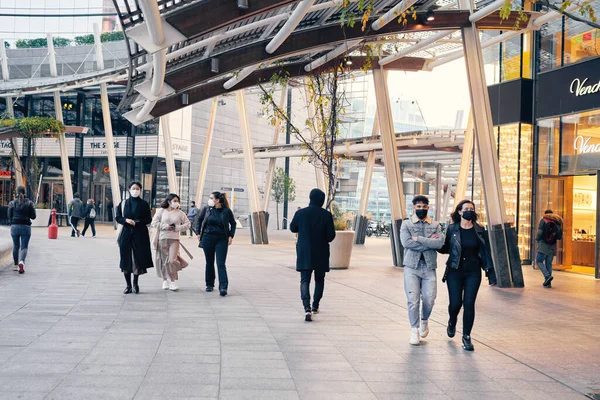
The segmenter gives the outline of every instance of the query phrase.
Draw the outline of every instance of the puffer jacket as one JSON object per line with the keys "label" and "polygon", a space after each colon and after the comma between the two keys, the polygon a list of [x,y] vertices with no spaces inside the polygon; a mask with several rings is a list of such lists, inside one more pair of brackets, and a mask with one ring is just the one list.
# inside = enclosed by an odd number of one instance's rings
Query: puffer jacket
{"label": "puffer jacket", "polygon": [[36,212],[34,203],[30,200],[26,198],[21,204],[16,200],[14,200],[9,203],[8,214],[8,218],[11,225],[26,225],[31,226],[31,220],[36,219]]}
{"label": "puffer jacket", "polygon": [[556,245],[547,243],[543,240],[544,232],[546,228],[547,221],[552,221],[557,224],[558,230],[556,240],[563,240],[563,219],[559,215],[553,214],[545,214],[541,220],[538,229],[536,237],[537,245],[537,251],[544,254],[549,256],[555,254],[555,249]]}
{"label": "puffer jacket", "polygon": [[[450,254],[446,264],[448,268],[458,269],[460,264],[462,250],[460,230],[460,224],[455,223],[448,226],[446,233],[445,245],[438,251],[443,254]],[[487,231],[479,224],[475,223],[474,228],[480,241],[479,253],[479,258],[481,262],[481,266],[484,271],[488,272],[493,269],[493,263],[492,259],[489,239]]]}

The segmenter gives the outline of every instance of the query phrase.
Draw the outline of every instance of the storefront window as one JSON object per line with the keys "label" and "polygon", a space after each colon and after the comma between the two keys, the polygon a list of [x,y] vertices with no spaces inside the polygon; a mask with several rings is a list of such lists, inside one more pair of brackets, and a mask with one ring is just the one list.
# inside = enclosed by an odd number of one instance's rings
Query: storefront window
{"label": "storefront window", "polygon": [[539,70],[540,72],[544,72],[552,70],[561,66],[562,64],[562,19],[558,19],[545,24],[544,24],[540,30]]}
{"label": "storefront window", "polygon": [[537,173],[543,175],[557,175],[559,171],[560,143],[560,123],[559,118],[554,118],[538,121],[538,168]]}
{"label": "storefront window", "polygon": [[521,77],[521,37],[520,35],[506,41],[502,45],[502,57],[501,78],[501,82],[517,79]]}
{"label": "storefront window", "polygon": [[519,169],[514,167],[518,165],[519,155],[519,124],[500,126],[499,147],[499,163],[501,174],[502,187],[504,195],[506,215],[513,227],[515,226],[517,213],[518,195]]}
{"label": "storefront window", "polygon": [[[491,85],[495,84],[500,83],[500,45],[499,43],[482,50],[484,61],[484,73],[485,71],[487,85]],[[482,31],[482,41],[492,38],[499,35],[501,31]]]}
{"label": "storefront window", "polygon": [[600,169],[600,111],[594,111],[585,113],[566,116],[562,118],[562,149],[560,167],[560,173],[592,172]]}
{"label": "storefront window", "polygon": [[532,185],[533,145],[531,125],[525,124],[521,124],[520,140],[519,173],[519,186],[518,215],[517,219],[518,225],[518,245],[522,259],[532,259],[530,250],[531,240],[531,233]]}
{"label": "storefront window", "polygon": [[[564,55],[563,65],[566,65],[586,60],[592,58],[600,56],[600,30],[594,29],[589,25],[583,22],[576,21],[565,17]],[[594,2],[590,5],[595,9],[596,13],[600,12],[600,2]],[[588,14],[582,17],[588,19]]]}

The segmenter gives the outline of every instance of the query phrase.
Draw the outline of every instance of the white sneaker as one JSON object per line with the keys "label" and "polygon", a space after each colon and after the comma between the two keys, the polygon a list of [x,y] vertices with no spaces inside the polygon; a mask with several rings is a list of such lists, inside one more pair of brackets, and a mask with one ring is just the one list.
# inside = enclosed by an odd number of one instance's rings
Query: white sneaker
{"label": "white sneaker", "polygon": [[409,343],[412,345],[420,345],[420,341],[419,328],[411,328],[411,335]]}
{"label": "white sneaker", "polygon": [[13,267],[13,271],[18,271],[19,270],[19,266],[18,265],[14,265]]}
{"label": "white sneaker", "polygon": [[178,291],[179,289],[179,287],[174,283],[176,282],[171,281],[169,285],[169,290],[174,291]]}
{"label": "white sneaker", "polygon": [[421,324],[420,326],[419,333],[421,338],[425,338],[427,337],[429,333],[428,320],[421,320]]}
{"label": "white sneaker", "polygon": [[169,288],[169,284],[167,280],[163,280],[162,289],[164,290],[168,290]]}

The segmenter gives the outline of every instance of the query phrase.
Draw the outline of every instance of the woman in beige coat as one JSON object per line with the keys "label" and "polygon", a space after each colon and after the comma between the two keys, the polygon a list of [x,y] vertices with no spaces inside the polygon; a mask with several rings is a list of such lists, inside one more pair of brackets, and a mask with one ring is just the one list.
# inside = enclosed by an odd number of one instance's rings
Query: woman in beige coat
{"label": "woman in beige coat", "polygon": [[181,210],[180,199],[178,195],[174,194],[169,194],[165,200],[163,200],[153,219],[151,227],[155,228],[155,235],[152,239],[152,246],[155,256],[155,264],[158,277],[162,278],[163,282],[162,286],[163,290],[179,291],[179,289],[176,283],[178,279],[178,272],[189,265],[184,259],[180,257],[180,232],[188,230],[190,226],[190,222],[185,213]]}

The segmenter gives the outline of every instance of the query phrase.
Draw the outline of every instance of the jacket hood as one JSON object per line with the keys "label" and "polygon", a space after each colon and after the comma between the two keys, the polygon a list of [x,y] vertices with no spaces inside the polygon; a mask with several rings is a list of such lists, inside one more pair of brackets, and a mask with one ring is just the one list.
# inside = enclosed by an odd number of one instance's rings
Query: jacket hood
{"label": "jacket hood", "polygon": [[563,224],[563,220],[559,215],[555,214],[545,214],[543,218],[548,219],[562,226]]}
{"label": "jacket hood", "polygon": [[309,205],[313,206],[322,207],[325,201],[325,193],[319,189],[313,189],[310,193],[309,197],[310,201]]}

